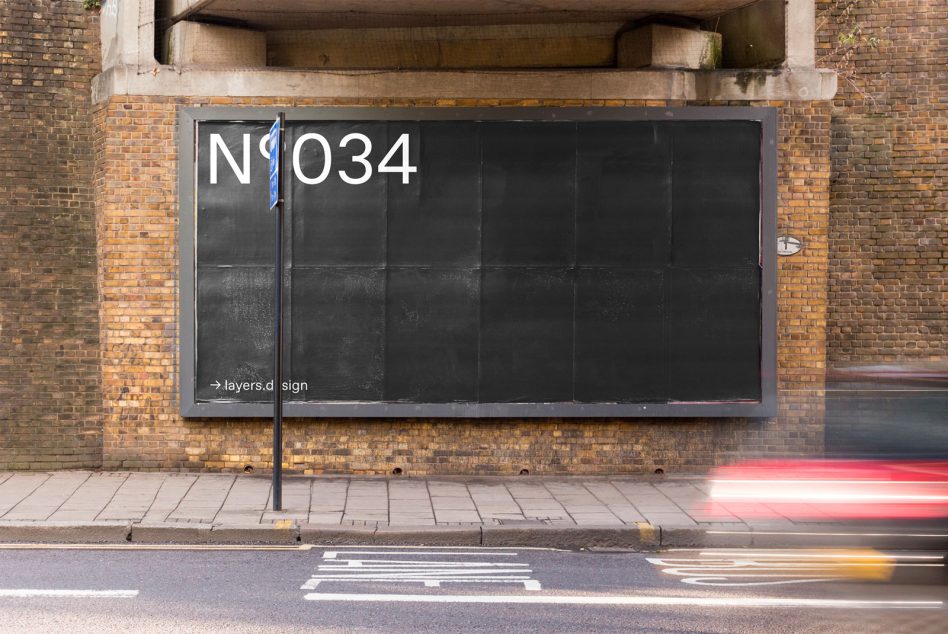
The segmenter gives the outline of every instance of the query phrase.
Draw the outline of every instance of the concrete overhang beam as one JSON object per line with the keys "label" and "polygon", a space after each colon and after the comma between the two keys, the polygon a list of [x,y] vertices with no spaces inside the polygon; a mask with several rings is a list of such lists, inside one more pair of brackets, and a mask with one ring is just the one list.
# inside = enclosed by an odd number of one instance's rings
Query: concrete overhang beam
{"label": "concrete overhang beam", "polygon": [[689,71],[649,70],[471,71],[316,71],[266,70],[157,66],[146,73],[136,66],[115,66],[93,79],[93,99],[97,104],[122,95],[188,97],[267,97],[357,99],[508,99],[589,100],[780,101],[812,101],[832,99],[836,91],[836,73],[828,70],[805,69]]}

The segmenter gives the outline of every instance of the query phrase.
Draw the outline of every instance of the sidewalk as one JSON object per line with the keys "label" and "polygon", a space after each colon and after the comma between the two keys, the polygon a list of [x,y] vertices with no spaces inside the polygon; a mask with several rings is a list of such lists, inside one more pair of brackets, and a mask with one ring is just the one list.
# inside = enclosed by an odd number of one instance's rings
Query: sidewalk
{"label": "sidewalk", "polygon": [[[848,536],[841,527],[794,523],[791,519],[749,520],[721,510],[713,514],[707,508],[709,484],[697,477],[451,477],[407,478],[318,476],[284,478],[282,512],[270,511],[271,478],[247,475],[68,471],[0,473],[0,542],[173,543],[264,543],[528,546],[567,548],[611,547],[644,550],[673,547],[725,546],[729,547],[871,545],[892,541],[883,530],[872,538]],[[930,537],[924,547],[935,546]]]}

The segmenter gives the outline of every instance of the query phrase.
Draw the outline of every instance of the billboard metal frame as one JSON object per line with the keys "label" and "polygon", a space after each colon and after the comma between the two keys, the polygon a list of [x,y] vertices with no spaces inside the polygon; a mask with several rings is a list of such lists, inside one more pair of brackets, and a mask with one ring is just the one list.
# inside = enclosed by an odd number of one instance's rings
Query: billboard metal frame
{"label": "billboard metal frame", "polygon": [[459,418],[712,417],[764,418],[777,416],[776,330],[777,109],[772,107],[595,107],[591,108],[503,107],[489,108],[433,107],[416,108],[334,107],[275,108],[271,107],[182,107],[177,126],[179,226],[179,324],[180,412],[183,417],[266,417],[272,414],[272,404],[221,400],[195,401],[196,289],[196,170],[197,124],[201,121],[269,121],[285,110],[287,121],[454,121],[715,121],[732,120],[760,122],[762,131],[760,176],[761,353],[760,366],[761,401],[744,402],[594,403],[556,402],[510,403],[423,403],[340,401],[314,402],[284,401],[285,416],[299,418],[348,417],[352,418],[433,417]]}

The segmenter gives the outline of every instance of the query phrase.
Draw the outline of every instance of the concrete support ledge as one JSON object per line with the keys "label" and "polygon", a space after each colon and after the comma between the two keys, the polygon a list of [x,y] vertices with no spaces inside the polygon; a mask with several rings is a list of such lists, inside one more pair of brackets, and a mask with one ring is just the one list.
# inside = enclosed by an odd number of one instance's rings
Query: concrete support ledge
{"label": "concrete support ledge", "polygon": [[196,64],[254,67],[266,67],[266,37],[264,33],[245,29],[190,22],[179,22],[170,28],[167,35],[169,61],[175,65]]}
{"label": "concrete support ledge", "polygon": [[817,69],[781,69],[758,71],[625,70],[501,71],[476,70],[462,71],[304,71],[269,69],[265,70],[159,66],[147,69],[130,66],[116,66],[93,78],[93,102],[102,103],[114,96],[227,97],[264,97],[354,99],[501,99],[735,101],[792,100],[812,101],[833,99],[836,89],[835,71]]}
{"label": "concrete support ledge", "polygon": [[132,525],[127,522],[48,522],[0,522],[0,543],[74,543],[97,544],[128,543]]}
{"label": "concrete support ledge", "polygon": [[837,88],[837,76],[835,71],[820,69],[796,69],[782,68],[770,70],[722,70],[706,72],[698,72],[694,73],[696,99],[711,101],[775,100],[802,101],[816,101],[831,100],[835,95]]}
{"label": "concrete support ledge", "polygon": [[654,68],[715,69],[721,65],[721,35],[715,32],[681,28],[659,24],[649,24],[621,34],[617,42],[617,65],[621,68],[634,68],[649,67]]}

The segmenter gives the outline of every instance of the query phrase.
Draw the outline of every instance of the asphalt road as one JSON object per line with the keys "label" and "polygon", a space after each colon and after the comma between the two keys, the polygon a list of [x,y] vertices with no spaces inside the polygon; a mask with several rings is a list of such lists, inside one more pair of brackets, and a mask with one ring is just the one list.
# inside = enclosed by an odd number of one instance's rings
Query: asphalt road
{"label": "asphalt road", "polygon": [[[338,547],[287,550],[251,549],[204,550],[187,547],[171,550],[144,550],[139,546],[120,550],[0,547],[0,631],[5,632],[313,632],[708,632],[815,632],[943,634],[948,622],[948,593],[939,556],[931,553],[890,553],[881,558],[870,553],[815,553],[811,551],[673,551],[653,554],[569,552],[523,549]],[[889,582],[873,580],[895,570]]]}

